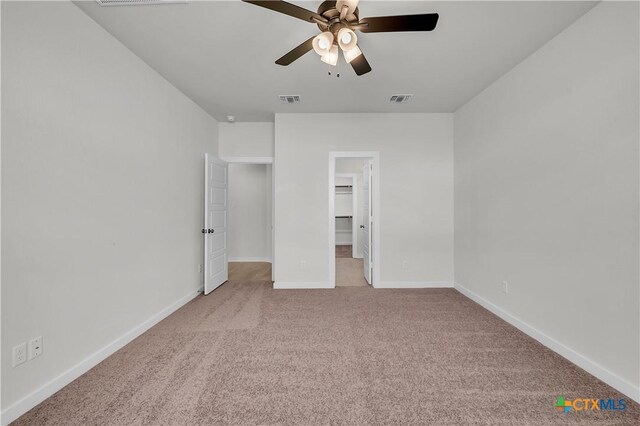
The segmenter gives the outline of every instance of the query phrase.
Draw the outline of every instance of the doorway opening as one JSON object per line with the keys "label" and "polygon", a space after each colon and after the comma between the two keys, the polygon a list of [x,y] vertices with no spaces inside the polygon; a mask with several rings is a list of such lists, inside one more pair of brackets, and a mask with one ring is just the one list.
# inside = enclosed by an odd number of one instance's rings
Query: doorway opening
{"label": "doorway opening", "polygon": [[376,177],[379,163],[379,154],[375,152],[331,152],[329,160],[329,244],[330,278],[334,287],[359,286],[375,286],[379,279],[379,258],[380,254],[378,238],[379,232],[379,224],[377,220],[379,208],[379,183]]}
{"label": "doorway opening", "polygon": [[257,282],[272,281],[273,225],[272,164],[264,163],[230,162],[228,166],[228,188],[229,204],[228,227],[228,266],[230,282]]}
{"label": "doorway opening", "polygon": [[363,187],[363,172],[367,167],[369,161],[361,159],[340,159],[336,160],[334,216],[335,220],[335,258],[336,272],[335,287],[354,286],[365,286],[369,284],[365,278],[363,252],[363,211],[365,194],[359,189]]}

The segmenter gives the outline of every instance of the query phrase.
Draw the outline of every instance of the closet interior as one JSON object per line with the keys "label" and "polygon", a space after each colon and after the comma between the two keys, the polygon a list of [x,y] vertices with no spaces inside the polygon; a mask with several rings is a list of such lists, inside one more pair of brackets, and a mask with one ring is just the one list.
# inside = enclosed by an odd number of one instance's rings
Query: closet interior
{"label": "closet interior", "polygon": [[335,221],[336,245],[353,245],[353,222],[354,218],[353,203],[353,189],[352,180],[348,178],[336,178],[335,193]]}

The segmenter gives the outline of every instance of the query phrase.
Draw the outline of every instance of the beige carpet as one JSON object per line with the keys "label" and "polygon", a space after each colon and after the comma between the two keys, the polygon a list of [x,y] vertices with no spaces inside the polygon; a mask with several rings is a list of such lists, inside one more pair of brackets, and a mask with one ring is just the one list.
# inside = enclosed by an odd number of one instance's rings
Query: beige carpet
{"label": "beige carpet", "polygon": [[363,287],[368,285],[364,277],[364,263],[363,259],[345,258],[335,258],[336,274],[336,286],[339,287]]}
{"label": "beige carpet", "polygon": [[377,290],[369,287],[328,290],[272,290],[269,282],[252,284],[229,282],[209,295],[199,297],[18,420],[16,425],[143,425],[288,424],[295,425],[362,424],[503,425],[591,424],[626,425],[639,424],[638,405],[630,402],[626,412],[581,412],[561,414],[552,407],[557,396],[589,398],[622,398],[620,394],[451,289]]}
{"label": "beige carpet", "polygon": [[336,251],[335,249],[336,257],[337,258],[352,258],[353,253],[352,252],[352,245],[336,245]]}
{"label": "beige carpet", "polygon": [[248,282],[256,282],[271,281],[272,271],[271,263],[265,262],[228,262],[228,277],[229,281]]}

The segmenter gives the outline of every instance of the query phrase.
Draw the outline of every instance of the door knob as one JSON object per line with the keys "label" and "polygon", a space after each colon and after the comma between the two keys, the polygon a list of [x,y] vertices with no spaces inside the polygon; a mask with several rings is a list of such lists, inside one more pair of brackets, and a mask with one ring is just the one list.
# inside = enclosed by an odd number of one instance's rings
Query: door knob
{"label": "door knob", "polygon": [[208,233],[213,233],[216,231],[213,229],[208,229]]}
{"label": "door knob", "polygon": [[207,233],[207,230],[206,229],[202,229],[201,231],[203,234]]}
{"label": "door knob", "polygon": [[366,227],[364,225],[360,225],[360,228],[363,229]]}

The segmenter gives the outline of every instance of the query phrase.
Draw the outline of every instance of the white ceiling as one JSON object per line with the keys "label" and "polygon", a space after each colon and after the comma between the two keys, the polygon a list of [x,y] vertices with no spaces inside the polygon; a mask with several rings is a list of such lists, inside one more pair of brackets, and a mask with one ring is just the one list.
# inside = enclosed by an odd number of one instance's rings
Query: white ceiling
{"label": "white ceiling", "polygon": [[[371,73],[358,77],[342,59],[340,78],[327,76],[328,68],[313,51],[287,67],[276,65],[274,60],[318,32],[318,26],[236,0],[231,1],[193,1],[187,4],[113,7],[101,7],[93,1],[77,2],[78,6],[137,55],[218,120],[226,120],[226,115],[234,115],[238,121],[272,121],[275,112],[453,112],[593,7],[597,3],[572,1],[492,2],[360,1],[360,17],[437,12],[441,15],[436,30],[429,33],[359,33],[359,44],[373,68]],[[390,94],[416,94],[409,104],[393,105],[388,102]],[[280,105],[277,95],[298,94],[303,97],[300,105]],[[321,1],[294,1],[299,5],[315,11]]]}

